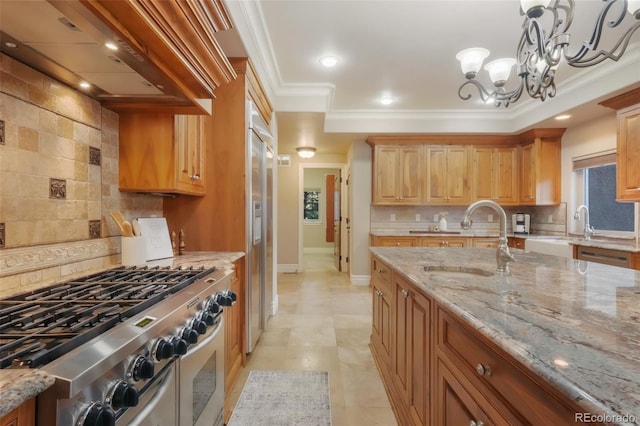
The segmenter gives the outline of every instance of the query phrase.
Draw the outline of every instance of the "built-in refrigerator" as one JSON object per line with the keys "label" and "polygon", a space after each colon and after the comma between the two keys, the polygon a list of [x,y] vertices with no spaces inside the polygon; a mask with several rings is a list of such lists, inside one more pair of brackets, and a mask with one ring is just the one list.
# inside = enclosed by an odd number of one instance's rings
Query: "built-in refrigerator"
{"label": "built-in refrigerator", "polygon": [[247,100],[247,194],[250,195],[246,213],[247,234],[248,238],[247,243],[246,265],[247,301],[246,309],[247,353],[252,352],[264,328],[269,315],[268,311],[271,301],[267,299],[267,295],[272,294],[272,275],[267,273],[267,254],[273,252],[272,247],[268,247],[268,239],[272,234],[271,230],[274,219],[270,215],[273,186],[267,179],[272,179],[272,173],[267,173],[267,156],[273,159],[273,138],[269,128],[261,117],[253,102]]}

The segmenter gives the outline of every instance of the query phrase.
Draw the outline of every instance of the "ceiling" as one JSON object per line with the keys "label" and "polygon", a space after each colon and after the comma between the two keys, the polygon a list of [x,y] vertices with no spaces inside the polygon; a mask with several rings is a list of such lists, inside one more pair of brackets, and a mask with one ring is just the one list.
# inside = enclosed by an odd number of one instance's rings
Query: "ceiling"
{"label": "ceiling", "polygon": [[[344,153],[354,140],[362,140],[369,134],[393,133],[518,133],[533,127],[569,127],[612,112],[596,103],[640,85],[640,34],[636,34],[622,59],[618,62],[610,61],[585,69],[561,67],[557,73],[558,96],[543,102],[523,96],[520,101],[506,109],[482,104],[475,92],[469,102],[458,98],[458,88],[465,80],[455,56],[458,51],[470,47],[486,47],[492,52],[488,60],[514,55],[521,32],[522,21],[517,0],[264,0],[226,0],[225,4],[234,23],[234,29],[216,35],[226,55],[250,57],[277,112],[280,153],[295,153],[295,146],[314,145],[320,154]],[[591,27],[603,2],[599,0],[577,1],[570,51],[590,36]],[[323,68],[317,60],[324,55],[336,55],[340,62],[333,68]],[[396,101],[390,106],[380,105],[379,98],[385,94],[391,95]],[[566,111],[573,115],[568,121],[558,122],[553,117]]]}

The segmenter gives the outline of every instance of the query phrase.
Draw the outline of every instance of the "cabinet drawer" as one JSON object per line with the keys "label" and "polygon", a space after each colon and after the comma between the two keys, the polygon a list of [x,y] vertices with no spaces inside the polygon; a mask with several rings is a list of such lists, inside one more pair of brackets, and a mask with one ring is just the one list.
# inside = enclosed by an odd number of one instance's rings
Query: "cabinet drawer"
{"label": "cabinet drawer", "polygon": [[569,408],[571,405],[562,401],[559,396],[552,392],[550,386],[545,388],[531,377],[524,369],[518,368],[509,360],[508,355],[500,353],[477,335],[469,328],[463,325],[444,309],[438,309],[438,348],[483,394],[493,396],[498,407],[503,406],[504,415],[510,419],[510,424],[543,425],[555,426],[573,424],[575,410]]}
{"label": "cabinet drawer", "polygon": [[387,294],[391,294],[391,269],[377,258],[372,258],[372,264],[371,279],[376,281],[377,286]]}

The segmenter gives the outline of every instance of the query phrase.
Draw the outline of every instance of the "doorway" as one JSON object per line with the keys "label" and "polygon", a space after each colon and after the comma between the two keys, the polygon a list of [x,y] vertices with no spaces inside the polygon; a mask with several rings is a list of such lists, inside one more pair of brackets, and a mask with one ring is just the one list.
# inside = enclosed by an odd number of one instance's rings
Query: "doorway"
{"label": "doorway", "polygon": [[305,163],[299,165],[299,212],[298,271],[304,270],[305,256],[319,256],[332,258],[333,267],[337,271],[347,271],[346,252],[344,246],[343,226],[344,222],[344,197],[346,193],[343,189],[343,174],[344,164],[334,163]]}

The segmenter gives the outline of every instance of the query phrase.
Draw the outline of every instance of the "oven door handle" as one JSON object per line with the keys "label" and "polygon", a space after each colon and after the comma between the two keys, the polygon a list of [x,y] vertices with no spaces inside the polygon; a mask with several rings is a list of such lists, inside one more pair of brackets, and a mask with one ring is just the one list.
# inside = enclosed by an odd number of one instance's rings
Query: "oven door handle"
{"label": "oven door handle", "polygon": [[176,363],[174,359],[165,369],[163,373],[155,378],[154,383],[160,381],[161,383],[159,387],[155,392],[152,398],[145,404],[143,409],[127,424],[130,426],[138,425],[143,420],[148,418],[149,416],[164,399],[165,394],[172,390],[175,392],[177,389],[170,389],[170,385],[173,381],[171,380],[176,373]]}
{"label": "oven door handle", "polygon": [[180,357],[180,359],[187,358],[190,354],[199,350],[210,342],[215,339],[222,329],[224,324],[223,325],[224,320],[221,314],[220,319],[214,331],[210,334],[203,340],[199,342],[186,354]]}

